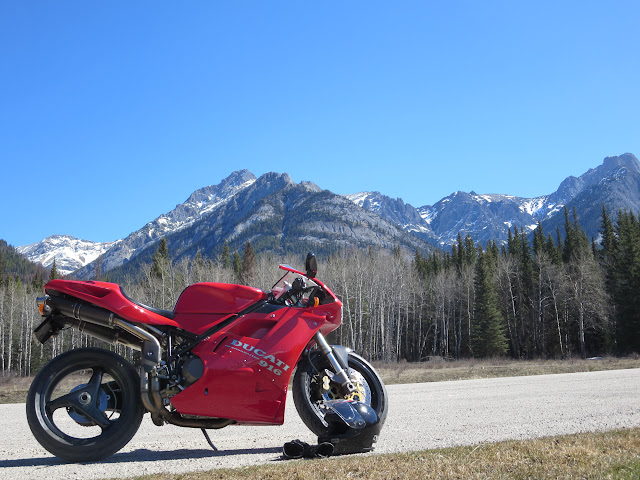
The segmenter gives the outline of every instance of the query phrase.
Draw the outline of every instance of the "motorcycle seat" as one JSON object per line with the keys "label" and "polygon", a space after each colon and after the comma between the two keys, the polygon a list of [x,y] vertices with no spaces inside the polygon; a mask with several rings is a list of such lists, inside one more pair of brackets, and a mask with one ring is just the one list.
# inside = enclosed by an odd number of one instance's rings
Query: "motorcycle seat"
{"label": "motorcycle seat", "polygon": [[167,318],[170,319],[174,319],[175,315],[173,311],[161,309],[149,306],[137,301],[133,299],[127,295],[122,287],[120,287],[121,292],[124,297],[129,301],[134,304],[144,309]]}

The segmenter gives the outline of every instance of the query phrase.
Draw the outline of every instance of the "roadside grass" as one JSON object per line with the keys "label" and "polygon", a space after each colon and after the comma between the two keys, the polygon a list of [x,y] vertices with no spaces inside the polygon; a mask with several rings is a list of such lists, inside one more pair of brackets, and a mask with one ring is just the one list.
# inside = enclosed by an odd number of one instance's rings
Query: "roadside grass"
{"label": "roadside grass", "polygon": [[[594,359],[534,360],[488,359],[477,360],[475,359],[450,361],[439,359],[418,363],[401,362],[393,363],[374,362],[374,366],[383,379],[386,385],[489,378],[598,371],[636,368],[640,368],[640,355],[634,355],[627,357],[600,357]],[[27,392],[34,377],[0,376],[0,404],[9,403],[22,403],[26,401]]]}
{"label": "roadside grass", "polygon": [[162,474],[134,477],[138,480],[202,480],[217,479],[222,480],[251,479],[264,480],[325,479],[348,478],[367,480],[380,479],[588,479],[612,478],[619,479],[640,479],[640,428],[615,431],[569,435],[530,440],[512,441],[398,454],[372,455],[357,455],[322,459],[285,461],[269,465],[179,474]]}
{"label": "roadside grass", "polygon": [[12,376],[6,375],[8,376],[0,376],[0,404],[15,403],[22,403],[26,402],[27,393],[33,379],[33,377],[24,377]]}
{"label": "roadside grass", "polygon": [[418,383],[503,377],[586,372],[640,368],[640,355],[635,355],[627,357],[599,357],[591,359],[535,360],[516,360],[500,358],[478,360],[474,359],[450,361],[439,359],[418,363],[401,362],[395,363],[373,363],[376,369],[387,385],[395,384]]}
{"label": "roadside grass", "polygon": [[[607,478],[640,480],[640,428],[606,432],[587,433],[527,440],[502,442],[397,454],[379,454],[356,455],[323,459],[285,461],[259,466],[177,474],[162,474],[134,477],[139,480],[199,480],[218,479],[223,480],[248,479],[323,479],[350,478],[367,480],[374,479],[544,479]],[[636,355],[628,358],[607,357],[588,360],[579,359],[518,361],[504,359],[451,361],[437,360],[416,364],[401,362],[392,364],[375,363],[376,368],[387,384],[426,382],[595,371],[640,368],[640,357]],[[24,402],[32,378],[0,377],[0,403]]]}

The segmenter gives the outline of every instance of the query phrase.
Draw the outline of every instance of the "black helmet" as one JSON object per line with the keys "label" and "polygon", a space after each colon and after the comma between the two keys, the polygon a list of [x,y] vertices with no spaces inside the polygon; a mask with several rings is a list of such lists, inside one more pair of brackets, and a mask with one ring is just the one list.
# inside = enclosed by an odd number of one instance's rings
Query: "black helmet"
{"label": "black helmet", "polygon": [[334,446],[334,454],[343,454],[367,452],[372,451],[375,447],[382,425],[375,410],[370,406],[362,402],[342,400],[326,401],[323,406],[326,410],[324,419],[329,428],[326,433],[318,437],[318,443],[331,442]]}

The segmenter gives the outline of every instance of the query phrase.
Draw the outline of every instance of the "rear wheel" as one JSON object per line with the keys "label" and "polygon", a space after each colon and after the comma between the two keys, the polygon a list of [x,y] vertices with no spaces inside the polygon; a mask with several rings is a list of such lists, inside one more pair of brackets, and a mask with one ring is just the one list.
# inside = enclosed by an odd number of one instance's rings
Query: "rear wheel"
{"label": "rear wheel", "polygon": [[323,420],[325,410],[320,407],[324,401],[343,399],[359,401],[373,407],[378,417],[380,425],[385,421],[388,408],[388,401],[386,389],[377,372],[368,362],[358,355],[352,352],[348,353],[349,376],[353,380],[357,390],[345,396],[341,392],[339,386],[331,382],[324,370],[330,368],[328,360],[317,351],[298,364],[292,387],[293,398],[298,412],[305,425],[314,433],[319,436],[323,435],[329,429]]}
{"label": "rear wheel", "polygon": [[34,379],[27,397],[27,418],[31,431],[40,444],[52,454],[69,462],[86,462],[102,459],[121,449],[135,434],[141,422],[144,410],[139,393],[139,376],[130,363],[115,353],[95,348],[84,348],[69,351],[60,355],[49,362]]}

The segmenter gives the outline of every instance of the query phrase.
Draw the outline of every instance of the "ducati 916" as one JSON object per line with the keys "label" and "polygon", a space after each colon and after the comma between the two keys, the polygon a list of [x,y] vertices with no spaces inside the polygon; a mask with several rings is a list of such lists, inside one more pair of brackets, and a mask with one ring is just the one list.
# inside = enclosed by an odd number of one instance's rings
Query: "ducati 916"
{"label": "ducati 916", "polygon": [[284,275],[269,292],[241,285],[217,283],[196,283],[184,289],[171,312],[147,306],[130,299],[118,284],[94,281],[52,280],[45,285],[46,296],[36,300],[44,320],[33,333],[42,344],[67,327],[112,344],[121,344],[140,352],[138,368],[112,351],[96,348],[79,348],[60,354],[43,367],[33,381],[27,397],[27,419],[34,436],[46,450],[70,463],[100,460],[122,449],[135,434],[146,411],[156,426],[167,424],[202,429],[211,445],[207,430],[234,425],[278,425],[284,422],[285,403],[290,380],[295,406],[304,423],[324,445],[331,443],[334,454],[372,451],[389,410],[386,388],[371,364],[346,347],[330,345],[324,337],[341,325],[342,303],[326,285],[316,278],[317,260],[309,253],[304,272],[281,264]]}

